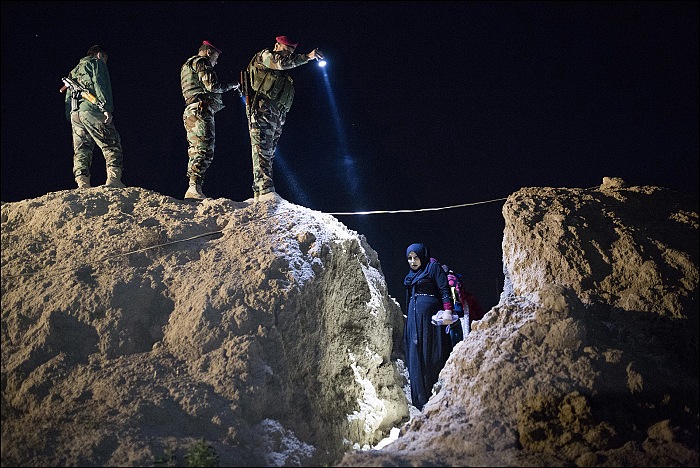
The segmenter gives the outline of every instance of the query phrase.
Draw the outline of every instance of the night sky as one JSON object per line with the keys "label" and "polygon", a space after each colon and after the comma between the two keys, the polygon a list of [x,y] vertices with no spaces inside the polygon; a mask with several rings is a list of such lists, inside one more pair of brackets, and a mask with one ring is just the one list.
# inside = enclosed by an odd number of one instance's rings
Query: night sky
{"label": "night sky", "polygon": [[[505,198],[522,187],[591,187],[600,185],[604,176],[621,177],[632,185],[659,185],[698,197],[698,2],[6,2],[2,2],[2,202],[13,202],[73,188],[71,127],[65,118],[61,82],[93,43],[107,50],[115,104],[114,119],[124,150],[124,183],[181,199],[187,187],[185,133],[181,118],[184,105],[179,82],[179,68],[207,39],[224,51],[215,69],[221,81],[236,81],[256,51],[273,46],[276,35],[286,35],[299,42],[299,54],[320,47],[329,62],[325,70],[311,63],[291,71],[297,93],[280,141],[274,167],[277,192],[290,202],[328,213],[436,208]],[[426,242],[435,257],[464,274],[468,287],[487,308],[496,304],[503,285],[501,246],[504,225],[501,201],[428,212],[337,216],[340,221],[363,235],[377,252],[392,296],[404,304],[403,278],[408,271],[404,249],[413,242]],[[216,151],[203,188],[208,197],[242,201],[252,197],[252,164],[244,106],[234,91],[224,94],[225,109],[216,115]],[[93,157],[93,185],[105,183],[104,159],[97,148]]]}

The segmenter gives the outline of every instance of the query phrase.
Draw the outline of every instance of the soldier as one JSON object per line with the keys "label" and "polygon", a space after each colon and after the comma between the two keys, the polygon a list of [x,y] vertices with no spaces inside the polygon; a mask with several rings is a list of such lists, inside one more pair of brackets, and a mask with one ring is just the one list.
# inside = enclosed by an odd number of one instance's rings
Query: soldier
{"label": "soldier", "polygon": [[66,85],[60,91],[66,91],[66,117],[71,122],[74,152],[73,171],[78,188],[90,188],[92,155],[95,144],[99,146],[106,161],[107,179],[103,186],[121,188],[126,187],[121,181],[123,166],[123,156],[120,136],[115,127],[112,113],[114,108],[110,77],[107,66],[107,54],[99,45],[94,45],[88,51],[86,57],[82,58],[69,75],[72,82],[82,87],[82,91]]}
{"label": "soldier", "polygon": [[202,191],[205,172],[213,160],[215,145],[215,121],[214,114],[224,108],[221,94],[230,90],[239,88],[239,83],[220,83],[214,70],[221,51],[208,41],[203,41],[197,55],[189,58],[183,65],[181,69],[181,86],[186,105],[183,115],[183,119],[188,145],[188,158],[187,175],[189,179],[189,186],[183,198],[193,200],[201,200],[207,198]]}
{"label": "soldier", "polygon": [[272,51],[265,49],[254,55],[246,70],[246,107],[252,151],[253,173],[253,189],[255,201],[272,200],[276,198],[273,180],[273,161],[275,150],[294,96],[293,81],[286,70],[305,64],[314,59],[320,60],[324,56],[317,48],[307,54],[294,54],[297,44],[285,36],[278,36]]}

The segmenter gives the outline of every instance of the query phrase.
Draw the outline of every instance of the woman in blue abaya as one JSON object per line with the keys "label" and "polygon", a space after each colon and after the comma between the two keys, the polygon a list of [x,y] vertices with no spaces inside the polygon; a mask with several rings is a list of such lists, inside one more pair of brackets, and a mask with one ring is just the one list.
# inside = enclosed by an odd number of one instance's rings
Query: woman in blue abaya
{"label": "woman in blue abaya", "polygon": [[444,325],[436,325],[431,322],[433,315],[442,310],[453,311],[453,305],[451,293],[446,274],[438,262],[431,262],[428,249],[424,244],[416,243],[407,248],[406,254],[410,270],[404,281],[406,288],[407,317],[404,329],[404,340],[406,352],[406,358],[410,381],[412,404],[421,411],[431,395],[433,385],[437,382],[439,374],[446,362],[452,349],[451,339]]}

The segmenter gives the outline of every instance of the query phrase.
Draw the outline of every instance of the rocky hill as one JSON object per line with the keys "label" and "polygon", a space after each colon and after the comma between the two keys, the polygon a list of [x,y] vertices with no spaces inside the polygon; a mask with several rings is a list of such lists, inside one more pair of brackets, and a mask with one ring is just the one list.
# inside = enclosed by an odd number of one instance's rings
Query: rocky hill
{"label": "rocky hill", "polygon": [[601,186],[593,189],[525,188],[511,195],[504,205],[503,265],[506,280],[500,303],[475,324],[473,332],[455,348],[441,375],[441,387],[421,413],[403,428],[401,437],[381,450],[347,454],[339,466],[698,466],[698,200],[658,187],[629,187],[619,178],[605,178]]}
{"label": "rocky hill", "polygon": [[[698,288],[698,201],[657,186],[628,187],[621,179],[605,178],[600,188],[522,188],[504,203],[503,266],[506,280],[500,300],[453,351],[424,413],[409,411],[400,351],[403,318],[396,301],[388,296],[378,256],[365,239],[330,216],[288,203],[258,204],[220,199],[191,204],[139,188],[70,190],[2,206],[2,466],[124,466],[183,465],[199,440],[205,442],[223,466],[695,466],[699,465]],[[380,450],[367,450],[399,426],[400,436]]]}
{"label": "rocky hill", "polygon": [[40,198],[2,205],[2,466],[153,466],[157,461],[183,465],[188,451],[203,439],[223,466],[293,466],[330,463],[351,448],[374,445],[396,425],[408,419],[408,408],[403,389],[405,381],[392,358],[393,344],[402,335],[403,319],[397,302],[389,298],[377,255],[360,234],[350,231],[333,217],[288,203],[258,204],[220,199],[191,204],[139,188],[111,189],[101,187],[50,193]]}

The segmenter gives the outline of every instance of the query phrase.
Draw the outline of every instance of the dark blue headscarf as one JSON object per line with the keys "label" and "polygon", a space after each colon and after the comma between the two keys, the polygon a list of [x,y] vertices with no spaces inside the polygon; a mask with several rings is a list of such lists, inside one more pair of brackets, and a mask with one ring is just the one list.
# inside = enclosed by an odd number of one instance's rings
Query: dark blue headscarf
{"label": "dark blue headscarf", "polygon": [[430,264],[429,250],[427,246],[421,243],[416,243],[409,245],[406,251],[406,258],[408,258],[410,252],[414,252],[418,257],[421,263],[420,267],[416,270],[410,270],[410,271],[405,278],[404,283],[407,286],[414,284],[418,281],[426,276],[428,271],[428,267]]}

